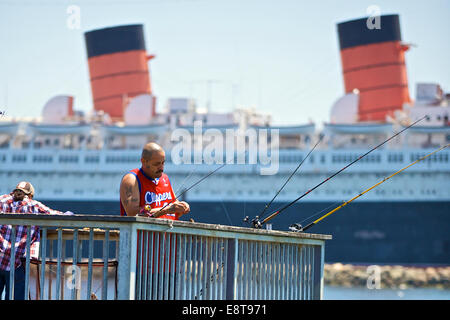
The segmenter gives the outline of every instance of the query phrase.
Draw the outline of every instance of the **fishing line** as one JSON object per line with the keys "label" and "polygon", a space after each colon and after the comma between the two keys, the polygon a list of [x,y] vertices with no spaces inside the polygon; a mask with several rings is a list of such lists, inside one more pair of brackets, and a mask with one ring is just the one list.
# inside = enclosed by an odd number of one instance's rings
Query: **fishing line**
{"label": "fishing line", "polygon": [[225,213],[229,221],[231,226],[233,225],[233,224],[227,209],[226,208],[224,203],[222,199],[221,198],[221,203]]}
{"label": "fishing line", "polygon": [[181,185],[177,190],[175,194],[179,194],[177,193],[180,192],[182,189],[184,185],[187,181],[197,169],[195,166],[193,170],[192,169],[188,176],[184,179]]}
{"label": "fishing line", "polygon": [[196,186],[204,180],[219,170],[224,167],[227,163],[226,162],[220,166],[206,175],[191,186],[185,190],[177,196],[175,197],[178,198],[185,193],[191,189]]}
{"label": "fishing line", "polygon": [[319,211],[320,212],[315,213],[312,215],[307,217],[298,223],[300,224],[306,221],[319,215],[325,211],[331,208],[331,207],[335,207],[338,203],[344,203],[345,201],[346,200],[341,200],[333,203],[326,208]]}
{"label": "fishing line", "polygon": [[246,217],[247,217],[245,213],[246,213],[246,200],[244,200],[244,219],[243,219],[244,221]]}
{"label": "fishing line", "polygon": [[[178,195],[175,195],[175,199],[177,199],[187,192],[188,191],[197,185],[210,176],[219,170],[227,164],[226,162],[220,166],[212,171],[210,172],[206,175],[191,186]],[[161,209],[154,214],[156,214],[158,213],[171,203],[172,202],[168,203],[167,203],[160,208]]]}
{"label": "fishing line", "polygon": [[[177,199],[180,197],[188,191],[216,172],[225,166],[225,165],[230,164],[225,161],[224,163],[217,168],[210,172],[205,176],[199,180],[191,186],[178,195],[175,195],[175,199]],[[161,207],[159,211],[155,212],[158,213],[168,205],[171,203],[167,203]],[[248,153],[245,151],[241,154],[244,154],[246,155]],[[236,156],[242,155],[240,154]]]}

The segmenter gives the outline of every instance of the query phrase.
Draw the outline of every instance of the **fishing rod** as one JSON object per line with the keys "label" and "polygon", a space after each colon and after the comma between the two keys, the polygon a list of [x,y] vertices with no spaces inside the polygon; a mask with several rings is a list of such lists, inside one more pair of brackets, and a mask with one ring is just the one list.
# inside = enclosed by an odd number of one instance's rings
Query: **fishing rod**
{"label": "fishing rod", "polygon": [[[182,193],[175,197],[176,199],[178,198],[185,193],[194,187],[207,178],[219,170],[223,167],[229,163],[225,162],[223,164],[214,170],[209,173],[198,181],[188,188],[182,192]],[[247,154],[247,152],[245,150],[244,152],[239,154],[240,155]]]}
{"label": "fishing rod", "polygon": [[389,138],[368,151],[351,162],[338,171],[321,182],[311,189],[310,189],[302,195],[297,198],[280,209],[274,212],[262,221],[260,221],[260,217],[256,217],[252,220],[252,224],[254,228],[261,228],[263,224],[269,221],[289,207],[291,206],[304,197],[317,188],[337,175],[352,165],[366,156],[370,153],[386,143],[406,130],[410,128],[416,124],[423,119],[427,118],[427,116],[424,116],[395,134]]}
{"label": "fishing rod", "polygon": [[[188,191],[196,186],[204,180],[228,164],[227,162],[224,162],[222,165],[210,172],[195,183],[193,185],[186,189],[178,195],[175,195],[175,199],[177,199],[187,192]],[[160,208],[161,209],[154,214],[156,214],[158,213],[168,205],[169,204],[167,204]],[[150,206],[148,205],[147,204],[144,208],[149,211],[150,210]],[[248,153],[245,151],[239,155],[246,154]]]}
{"label": "fishing rod", "polygon": [[[270,202],[266,204],[262,212],[257,216],[255,218],[252,222],[253,224],[256,218],[257,221],[260,217],[262,217],[266,211],[286,185],[301,166],[306,160],[312,152],[322,140],[324,136],[323,134],[320,134],[319,139],[303,160],[302,160],[296,168],[291,174],[280,189],[278,190]],[[247,216],[243,220],[246,224],[249,220],[249,217]]]}
{"label": "fishing rod", "polygon": [[302,232],[310,228],[327,217],[345,206],[366,193],[388,180],[394,176],[412,166],[417,163],[422,161],[434,154],[450,146],[450,144],[446,144],[448,145],[443,146],[436,150],[423,157],[418,159],[407,166],[390,175],[364,191],[327,213],[321,217],[315,220],[304,227],[302,227],[299,223],[291,225],[290,230],[300,232]]}
{"label": "fishing rod", "polygon": [[220,166],[206,175],[191,186],[190,187],[186,189],[177,196],[174,197],[177,199],[191,189],[213,174],[219,170],[227,164],[226,162]]}
{"label": "fishing rod", "polygon": [[[186,189],[178,195],[175,195],[175,199],[177,199],[187,192],[188,191],[193,188],[207,178],[222,168],[228,163],[226,162],[222,164],[222,165],[210,172],[188,188]],[[150,211],[151,209],[152,208],[148,205],[145,205],[144,208],[146,211]],[[167,204],[160,208],[161,209],[154,214],[156,214],[158,213],[165,208],[168,204]]]}

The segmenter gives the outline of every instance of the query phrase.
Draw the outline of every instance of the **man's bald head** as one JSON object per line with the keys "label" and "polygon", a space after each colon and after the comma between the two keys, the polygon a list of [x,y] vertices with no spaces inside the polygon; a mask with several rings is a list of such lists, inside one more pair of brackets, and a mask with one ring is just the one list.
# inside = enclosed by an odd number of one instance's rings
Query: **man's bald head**
{"label": "man's bald head", "polygon": [[162,147],[156,143],[152,142],[148,143],[143,147],[141,158],[145,159],[146,160],[150,160],[154,153],[157,152],[159,153],[164,151]]}
{"label": "man's bald head", "polygon": [[165,153],[162,147],[157,144],[152,142],[146,144],[143,148],[141,158],[142,168],[147,175],[152,178],[159,178],[162,174],[164,170],[165,157]]}

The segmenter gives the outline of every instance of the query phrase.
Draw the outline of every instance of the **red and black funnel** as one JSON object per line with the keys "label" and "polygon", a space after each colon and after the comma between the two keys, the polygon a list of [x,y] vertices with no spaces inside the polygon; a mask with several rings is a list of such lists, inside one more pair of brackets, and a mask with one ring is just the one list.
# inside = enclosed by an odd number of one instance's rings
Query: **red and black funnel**
{"label": "red and black funnel", "polygon": [[[404,52],[410,47],[401,43],[401,37],[399,15],[384,15],[378,17],[364,18],[345,22],[337,24],[345,89],[345,93],[351,93],[355,88],[359,90],[360,97],[358,111],[359,121],[385,121],[387,115],[393,115],[394,111],[403,108],[403,104],[410,102]],[[379,19],[379,25],[368,23],[368,19]]]}
{"label": "red and black funnel", "polygon": [[152,94],[148,65],[147,61],[155,56],[147,55],[145,45],[144,34],[142,25],[138,24],[136,25],[129,25],[119,26],[95,30],[85,33],[85,39],[87,51],[91,85],[94,107],[95,110],[102,110],[109,114],[113,120],[121,120],[129,99],[141,94]]}

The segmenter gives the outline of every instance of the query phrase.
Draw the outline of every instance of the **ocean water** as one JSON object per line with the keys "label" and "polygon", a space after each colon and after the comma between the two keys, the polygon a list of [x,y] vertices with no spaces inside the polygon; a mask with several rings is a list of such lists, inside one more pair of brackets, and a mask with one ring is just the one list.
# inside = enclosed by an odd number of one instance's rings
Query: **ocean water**
{"label": "ocean water", "polygon": [[371,289],[360,287],[350,287],[324,286],[323,299],[326,300],[450,300],[450,290],[430,288],[410,288],[402,290],[398,289]]}
{"label": "ocean water", "polygon": [[[324,286],[323,300],[450,300],[450,290],[430,288],[411,288],[402,290],[398,289],[371,289],[358,287],[353,288],[332,286]],[[108,278],[107,293],[107,300],[115,299],[115,285],[114,276],[110,273]],[[101,281],[94,282],[92,286],[92,291],[98,299],[102,299],[102,285]],[[45,295],[44,299],[56,299],[55,288],[49,292],[47,282],[45,288]],[[86,299],[86,281],[82,281],[78,296],[79,299]],[[65,284],[63,300],[71,299],[71,290]],[[32,300],[36,299],[35,285],[30,285],[30,297]],[[93,278],[101,278],[99,275]],[[1,299],[5,299],[2,295]],[[53,287],[55,282],[54,280]]]}

